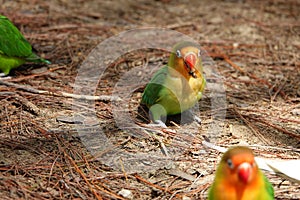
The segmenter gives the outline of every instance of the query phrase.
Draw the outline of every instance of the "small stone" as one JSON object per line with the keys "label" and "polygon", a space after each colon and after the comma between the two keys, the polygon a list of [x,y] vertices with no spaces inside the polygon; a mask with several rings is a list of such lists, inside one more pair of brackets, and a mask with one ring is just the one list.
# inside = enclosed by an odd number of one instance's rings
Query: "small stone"
{"label": "small stone", "polygon": [[124,197],[124,198],[133,199],[133,195],[131,191],[123,188],[124,189],[122,189],[117,193],[120,195]]}
{"label": "small stone", "polygon": [[54,197],[58,197],[59,195],[59,191],[56,190],[50,187],[47,187],[46,190]]}
{"label": "small stone", "polygon": [[72,59],[73,62],[79,62],[79,57],[75,56],[73,56]]}
{"label": "small stone", "polygon": [[84,120],[84,117],[78,115],[74,116],[68,116],[60,115],[62,116],[57,116],[56,120],[59,122],[65,123],[76,124],[82,124]]}
{"label": "small stone", "polygon": [[192,155],[194,158],[197,157],[198,157],[202,154],[206,154],[207,152],[204,150],[194,150],[196,151],[191,151]]}
{"label": "small stone", "polygon": [[221,17],[217,16],[216,17],[210,18],[210,23],[214,24],[218,24],[223,22],[223,19]]}
{"label": "small stone", "polygon": [[186,196],[184,196],[183,195],[182,200],[191,200],[191,198]]}
{"label": "small stone", "polygon": [[31,69],[31,73],[36,74],[43,73],[47,71],[48,69],[48,67],[44,66],[46,67],[42,67],[36,68],[32,70]]}
{"label": "small stone", "polygon": [[249,146],[249,145],[245,140],[244,142],[243,140],[239,142],[239,145],[242,146]]}
{"label": "small stone", "polygon": [[193,175],[194,174],[197,172],[195,169],[190,168],[186,170],[186,173]]}
{"label": "small stone", "polygon": [[233,125],[231,124],[229,124],[229,133],[231,133],[232,135],[233,131]]}
{"label": "small stone", "polygon": [[134,66],[141,66],[142,65],[142,61],[140,60],[136,61],[131,64]]}
{"label": "small stone", "polygon": [[239,47],[239,43],[233,43],[233,48],[238,48]]}
{"label": "small stone", "polygon": [[300,115],[300,109],[293,109],[291,112],[291,114],[296,115]]}
{"label": "small stone", "polygon": [[242,81],[246,81],[244,82],[250,81],[250,77],[248,76],[241,76],[238,78]]}

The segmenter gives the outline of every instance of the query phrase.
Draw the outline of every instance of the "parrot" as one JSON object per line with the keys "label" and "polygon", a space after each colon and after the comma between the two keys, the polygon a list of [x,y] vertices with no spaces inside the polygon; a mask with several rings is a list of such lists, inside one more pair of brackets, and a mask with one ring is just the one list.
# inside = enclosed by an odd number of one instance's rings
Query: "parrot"
{"label": "parrot", "polygon": [[252,150],[247,147],[243,146],[235,146],[226,151],[222,157],[219,165],[216,171],[216,175],[208,193],[208,200],[274,200],[274,190],[272,185],[266,177],[258,167],[253,154]]}
{"label": "parrot", "polygon": [[[179,114],[192,108],[200,99],[206,84],[206,82],[203,71],[200,46],[195,43],[188,41],[180,41],[173,47],[167,64],[161,68],[155,73],[150,81],[146,86],[142,95],[141,104],[146,106],[149,109],[151,121],[157,125],[166,128],[166,124],[161,120],[171,115]],[[201,119],[194,115],[194,119],[201,124]]]}
{"label": "parrot", "polygon": [[6,16],[0,15],[0,70],[6,75],[10,74],[10,70],[18,67],[23,64],[27,62],[31,62],[51,64],[51,62],[45,59],[41,58],[34,53],[33,53],[31,44],[27,41],[21,33]]}

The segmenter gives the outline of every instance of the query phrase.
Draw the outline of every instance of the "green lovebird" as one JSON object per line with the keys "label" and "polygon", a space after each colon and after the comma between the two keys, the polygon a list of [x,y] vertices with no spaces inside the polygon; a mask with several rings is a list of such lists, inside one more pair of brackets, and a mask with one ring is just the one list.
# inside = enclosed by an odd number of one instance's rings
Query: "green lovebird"
{"label": "green lovebird", "polygon": [[237,146],[229,149],[223,156],[217,169],[215,178],[213,183],[209,191],[208,198],[210,200],[274,200],[274,191],[273,187],[264,174],[260,170],[256,164],[252,150],[246,147],[241,146]]}
{"label": "green lovebird", "polygon": [[41,58],[32,52],[32,47],[28,41],[24,37],[21,33],[6,16],[0,15],[0,70],[6,75],[10,74],[10,70],[18,67],[23,64],[27,62],[31,62],[51,64],[50,61]]}
{"label": "green lovebird", "polygon": [[[183,41],[176,44],[173,48],[167,65],[158,70],[147,85],[142,96],[141,104],[145,105],[149,108],[151,121],[163,127],[167,127],[161,119],[166,116],[178,114],[190,109],[198,102],[201,97],[207,81],[204,79],[200,47],[194,43],[186,41]],[[194,119],[199,122],[200,118],[194,116]]]}

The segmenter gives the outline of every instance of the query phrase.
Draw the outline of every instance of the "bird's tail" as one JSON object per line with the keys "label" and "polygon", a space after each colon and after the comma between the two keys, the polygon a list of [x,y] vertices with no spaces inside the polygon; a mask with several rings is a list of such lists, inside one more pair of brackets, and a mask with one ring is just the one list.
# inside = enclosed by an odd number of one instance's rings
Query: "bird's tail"
{"label": "bird's tail", "polygon": [[48,60],[44,59],[33,53],[28,57],[27,56],[26,61],[30,62],[41,63],[51,64],[52,63]]}

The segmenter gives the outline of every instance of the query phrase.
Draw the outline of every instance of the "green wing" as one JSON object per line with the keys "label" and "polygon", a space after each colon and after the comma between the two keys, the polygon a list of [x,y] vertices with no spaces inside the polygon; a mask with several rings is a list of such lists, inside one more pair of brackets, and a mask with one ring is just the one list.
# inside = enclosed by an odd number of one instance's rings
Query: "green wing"
{"label": "green wing", "polygon": [[32,52],[32,48],[30,44],[23,36],[20,32],[12,23],[7,17],[0,15],[0,53],[10,57],[14,57],[25,58],[31,56]]}
{"label": "green wing", "polygon": [[264,179],[264,181],[266,184],[266,190],[270,198],[270,199],[274,199],[274,189],[272,185],[264,174],[262,174]]}
{"label": "green wing", "polygon": [[208,196],[208,200],[214,200],[214,196],[213,187],[212,185],[210,189],[209,187]]}
{"label": "green wing", "polygon": [[161,97],[158,95],[160,95],[160,91],[164,88],[164,82],[168,73],[168,68],[169,67],[165,66],[164,67],[157,71],[146,87],[142,96],[142,100],[141,103],[147,105],[148,107],[153,105],[157,103]]}

